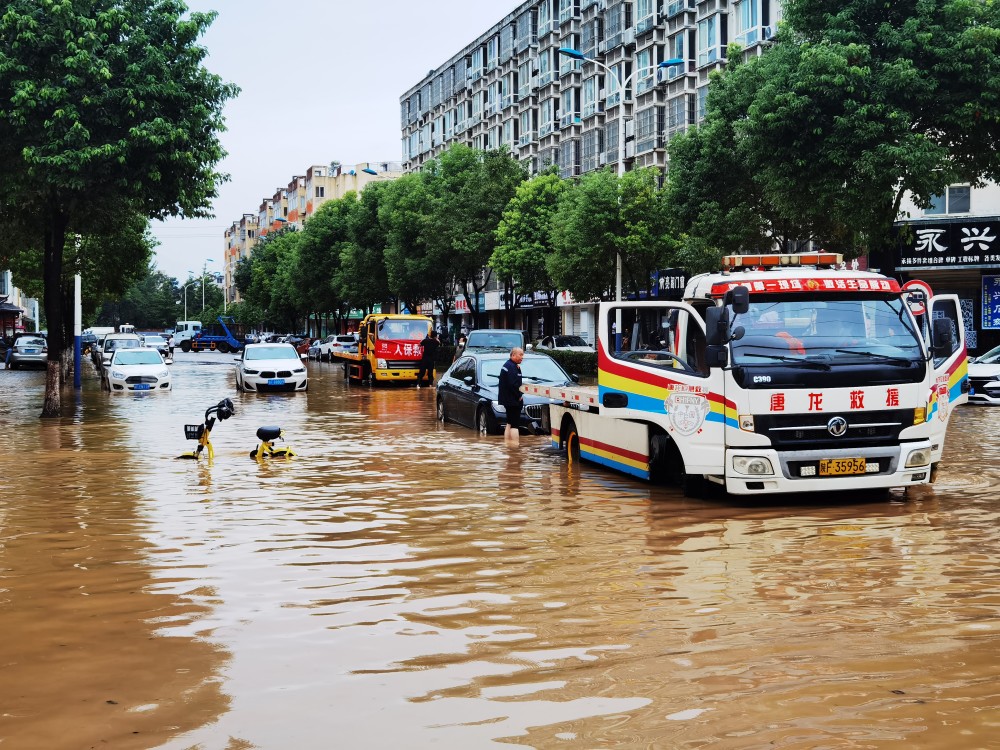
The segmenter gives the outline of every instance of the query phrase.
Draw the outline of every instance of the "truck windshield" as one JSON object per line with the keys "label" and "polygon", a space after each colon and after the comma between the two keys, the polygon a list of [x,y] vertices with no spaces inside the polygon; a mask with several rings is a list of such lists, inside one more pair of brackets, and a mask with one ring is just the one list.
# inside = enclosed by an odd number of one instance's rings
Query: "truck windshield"
{"label": "truck windshield", "polygon": [[420,320],[409,320],[387,319],[380,322],[378,326],[378,337],[383,340],[405,340],[420,341],[427,335],[430,329],[428,321]]}
{"label": "truck windshield", "polygon": [[857,297],[845,299],[841,296],[808,300],[775,298],[753,299],[748,313],[734,317],[733,328],[741,325],[746,333],[732,344],[733,364],[748,366],[781,363],[824,363],[828,365],[875,362],[905,367],[915,361],[923,359],[921,344],[908,311],[899,298]]}

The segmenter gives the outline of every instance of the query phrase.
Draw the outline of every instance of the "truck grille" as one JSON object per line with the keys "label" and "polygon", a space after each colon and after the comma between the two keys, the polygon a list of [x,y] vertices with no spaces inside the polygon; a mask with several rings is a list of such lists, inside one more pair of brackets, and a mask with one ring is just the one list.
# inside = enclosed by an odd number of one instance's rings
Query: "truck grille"
{"label": "truck grille", "polygon": [[386,360],[387,369],[408,369],[415,370],[419,368],[419,362],[412,360]]}
{"label": "truck grille", "polygon": [[[864,447],[895,443],[902,429],[913,425],[913,409],[875,411],[815,414],[777,415],[754,416],[755,432],[769,437],[773,446],[779,449],[806,449]],[[848,428],[844,435],[837,437],[830,433],[828,425],[832,419],[839,416],[846,420]]]}

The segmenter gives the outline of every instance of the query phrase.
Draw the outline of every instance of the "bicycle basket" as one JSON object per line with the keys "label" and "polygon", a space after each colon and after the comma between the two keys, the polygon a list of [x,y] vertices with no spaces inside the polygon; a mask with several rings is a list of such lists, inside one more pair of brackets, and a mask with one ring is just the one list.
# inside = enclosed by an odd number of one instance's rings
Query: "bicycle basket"
{"label": "bicycle basket", "polygon": [[200,440],[204,432],[204,424],[198,424],[196,425],[184,425],[185,438],[189,440]]}

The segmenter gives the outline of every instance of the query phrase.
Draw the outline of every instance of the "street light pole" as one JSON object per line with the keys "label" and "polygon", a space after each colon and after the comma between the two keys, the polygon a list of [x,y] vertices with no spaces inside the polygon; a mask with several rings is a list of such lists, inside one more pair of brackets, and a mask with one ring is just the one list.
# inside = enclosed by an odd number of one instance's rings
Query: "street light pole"
{"label": "street light pole", "polygon": [[[618,149],[617,174],[620,179],[625,174],[626,105],[625,88],[631,81],[633,77],[642,72],[662,68],[667,68],[684,63],[684,59],[672,58],[651,66],[644,66],[633,71],[623,82],[613,68],[594,58],[588,57],[578,50],[571,48],[559,48],[557,53],[584,62],[589,62],[605,69],[615,82],[619,93],[621,109],[618,120]],[[616,267],[615,302],[622,302],[622,260],[620,252],[616,252]],[[621,307],[616,309],[615,326],[615,351],[621,351],[622,333],[622,324]]]}

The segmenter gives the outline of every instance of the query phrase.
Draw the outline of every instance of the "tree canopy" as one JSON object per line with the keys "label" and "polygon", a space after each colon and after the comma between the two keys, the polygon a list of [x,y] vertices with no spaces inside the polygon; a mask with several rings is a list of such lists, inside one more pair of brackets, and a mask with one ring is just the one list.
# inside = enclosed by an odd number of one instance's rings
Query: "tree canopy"
{"label": "tree canopy", "polygon": [[116,0],[10,0],[0,20],[0,116],[0,191],[18,200],[0,202],[0,224],[8,235],[42,251],[45,314],[49,325],[49,363],[43,416],[59,416],[60,361],[65,347],[63,267],[68,238],[92,234],[94,218],[115,210],[150,218],[210,215],[210,202],[222,177],[214,168],[224,154],[217,135],[223,128],[222,107],[238,90],[206,70],[202,63],[208,52],[196,42],[214,19],[214,14],[191,13],[180,0],[155,0],[141,4]]}
{"label": "tree canopy", "polygon": [[774,44],[758,57],[740,63],[738,49],[731,50],[729,67],[710,86],[704,125],[674,140],[670,145],[671,210],[680,230],[727,249],[752,249],[765,238],[810,240],[854,254],[885,249],[904,194],[910,192],[921,206],[955,182],[979,183],[1000,178],[1000,91],[995,83],[1000,72],[1000,4],[954,0],[932,3],[915,0],[887,3],[870,0],[790,0],[784,4],[784,20]]}

